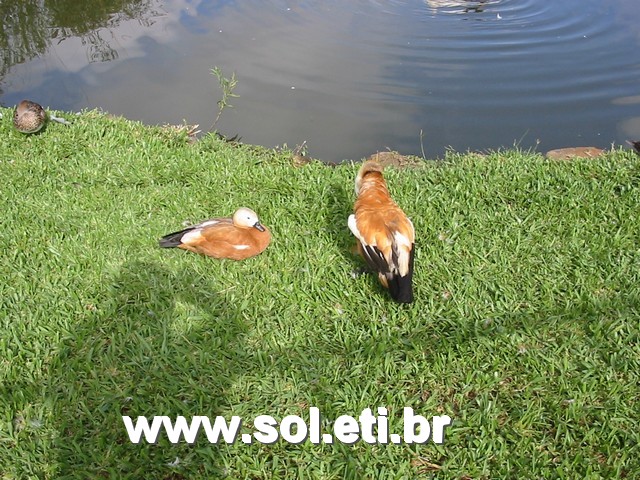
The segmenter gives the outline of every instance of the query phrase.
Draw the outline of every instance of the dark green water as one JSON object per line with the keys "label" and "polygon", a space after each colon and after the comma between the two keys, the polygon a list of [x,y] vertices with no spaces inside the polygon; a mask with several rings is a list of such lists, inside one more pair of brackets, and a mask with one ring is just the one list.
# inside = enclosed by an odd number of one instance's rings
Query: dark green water
{"label": "dark green water", "polygon": [[358,159],[379,150],[392,149],[430,157],[442,155],[446,148],[481,150],[519,145],[544,151],[565,146],[589,145],[604,148],[640,137],[640,15],[636,0],[493,0],[472,2],[460,0],[394,1],[355,0],[350,2],[326,1],[112,1],[0,1],[3,22],[0,34],[0,103],[8,107],[27,97],[55,109],[76,111],[94,107],[152,124],[189,122],[207,132],[216,116],[220,90],[209,70],[217,65],[228,76],[235,72],[238,82],[233,108],[225,110],[217,126],[226,135],[240,134],[244,142],[269,146],[306,143],[311,155],[325,160]]}

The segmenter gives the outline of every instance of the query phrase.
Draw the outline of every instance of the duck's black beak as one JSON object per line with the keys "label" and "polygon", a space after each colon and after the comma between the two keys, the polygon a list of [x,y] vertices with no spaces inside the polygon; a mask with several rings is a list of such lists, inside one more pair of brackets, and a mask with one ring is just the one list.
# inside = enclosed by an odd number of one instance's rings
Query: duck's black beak
{"label": "duck's black beak", "polygon": [[256,222],[253,226],[253,227],[262,232],[266,231],[265,230],[265,227],[261,225],[261,223],[260,222]]}

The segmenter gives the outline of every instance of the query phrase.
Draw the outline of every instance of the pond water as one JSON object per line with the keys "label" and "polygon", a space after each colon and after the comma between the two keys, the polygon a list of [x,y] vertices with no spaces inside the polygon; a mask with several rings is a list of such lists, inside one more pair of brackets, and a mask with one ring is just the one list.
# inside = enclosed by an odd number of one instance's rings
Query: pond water
{"label": "pond water", "polygon": [[362,158],[381,149],[435,158],[449,149],[482,151],[517,145],[542,151],[560,147],[589,145],[604,148],[640,137],[640,15],[637,0],[406,0],[297,1],[289,0],[145,0],[135,1],[20,0],[0,3],[3,25],[0,35],[0,104],[10,107],[26,97],[55,109],[75,111],[96,107],[150,124],[180,123],[199,124],[204,133],[212,129],[222,92],[210,69],[218,66],[225,77],[237,76],[232,107],[225,108],[215,128],[227,136],[240,135],[244,143],[294,146],[305,142],[311,156],[327,161]]}

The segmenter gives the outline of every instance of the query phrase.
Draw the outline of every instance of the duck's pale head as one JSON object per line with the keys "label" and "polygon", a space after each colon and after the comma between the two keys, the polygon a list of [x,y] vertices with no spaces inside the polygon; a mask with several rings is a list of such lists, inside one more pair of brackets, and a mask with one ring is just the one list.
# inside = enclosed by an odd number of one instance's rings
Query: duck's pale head
{"label": "duck's pale head", "polygon": [[245,207],[237,209],[233,216],[233,223],[237,226],[243,228],[255,228],[263,233],[265,231],[265,227],[261,224],[257,215],[254,211]]}
{"label": "duck's pale head", "polygon": [[356,177],[355,184],[355,192],[358,196],[364,179],[366,175],[372,172],[377,172],[382,173],[385,167],[376,160],[370,159],[363,162],[360,168]]}

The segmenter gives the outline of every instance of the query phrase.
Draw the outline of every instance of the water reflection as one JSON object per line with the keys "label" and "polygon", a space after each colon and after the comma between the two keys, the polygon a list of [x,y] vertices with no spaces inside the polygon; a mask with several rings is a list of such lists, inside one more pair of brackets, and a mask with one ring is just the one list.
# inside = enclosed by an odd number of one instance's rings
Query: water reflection
{"label": "water reflection", "polygon": [[22,0],[9,2],[0,2],[0,14],[4,26],[0,34],[0,75],[4,76],[13,66],[45,54],[51,44],[60,42],[71,37],[78,37],[86,48],[87,62],[107,62],[118,58],[118,51],[112,36],[104,33],[117,29],[124,20],[136,19],[143,25],[152,24],[157,16],[163,14],[153,7],[151,0],[126,1],[122,0],[107,0],[87,3],[74,0]]}
{"label": "water reflection", "polygon": [[431,157],[441,155],[446,148],[482,150],[514,145],[549,149],[586,144],[604,148],[640,134],[637,130],[637,105],[627,100],[640,90],[640,66],[637,0],[567,0],[559,3],[536,0],[313,0],[173,0],[159,5],[158,0],[87,2],[80,6],[70,0],[49,2],[29,0],[0,6],[7,21],[1,37],[3,105],[14,105],[23,98],[32,98],[45,106],[65,110],[98,108],[148,123],[198,123],[204,131],[214,123],[220,92],[209,70],[217,65],[227,76],[235,71],[238,81],[234,109],[226,110],[217,126],[224,135],[240,135],[245,142],[269,146],[306,143],[312,156],[331,161],[362,158],[377,150],[392,149]]}
{"label": "water reflection", "polygon": [[495,3],[495,0],[491,2],[488,0],[425,0],[427,5],[435,12],[441,10],[447,13],[481,13],[489,3]]}

